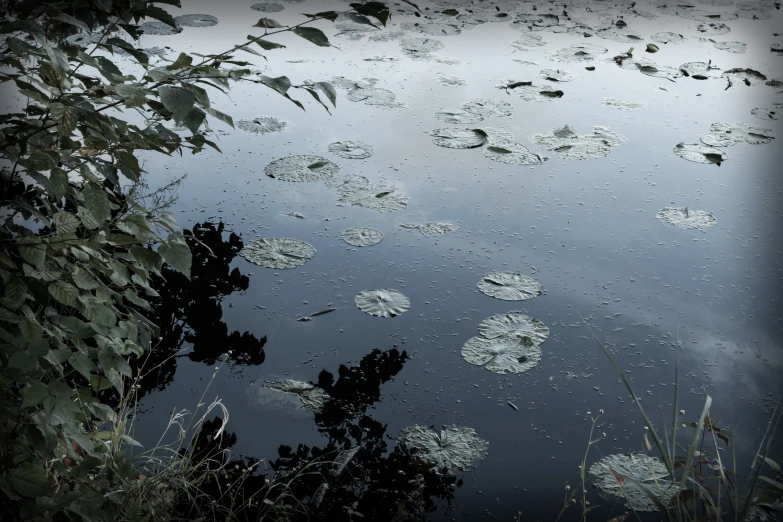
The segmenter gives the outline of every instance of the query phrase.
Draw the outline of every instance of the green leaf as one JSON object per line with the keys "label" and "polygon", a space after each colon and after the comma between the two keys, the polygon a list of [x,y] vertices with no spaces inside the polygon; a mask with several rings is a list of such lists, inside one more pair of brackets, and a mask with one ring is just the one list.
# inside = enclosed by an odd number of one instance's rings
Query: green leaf
{"label": "green leaf", "polygon": [[[268,28],[279,28],[284,27],[275,20],[268,18],[261,18],[257,23],[253,25],[253,27]],[[250,38],[255,38],[253,37],[247,37]]]}
{"label": "green leaf", "polygon": [[311,27],[296,27],[292,29],[293,33],[313,43],[318,46],[325,47],[331,46],[327,37],[321,30]]}
{"label": "green leaf", "polygon": [[40,382],[35,382],[25,389],[23,398],[22,407],[24,408],[37,406],[42,403],[49,393],[46,385]]}
{"label": "green leaf", "polygon": [[79,290],[69,283],[62,281],[58,281],[48,286],[49,294],[56,300],[64,305],[72,307],[76,307],[77,299],[79,295]]}
{"label": "green leaf", "polygon": [[46,257],[46,245],[38,244],[37,245],[19,246],[18,250],[22,258],[29,263],[39,269],[43,268]]}
{"label": "green leaf", "polygon": [[32,371],[36,369],[37,362],[37,358],[25,351],[18,351],[11,355],[8,360],[8,368],[17,369],[23,371]]}
{"label": "green leaf", "polygon": [[65,76],[69,71],[69,60],[67,55],[62,51],[52,46],[52,44],[47,40],[42,40],[42,47],[51,61],[52,67],[57,74]]}
{"label": "green leaf", "polygon": [[[380,2],[370,1],[372,2],[360,3],[351,3],[350,6],[360,14],[374,17],[380,21],[385,26],[390,14],[387,6]],[[416,7],[414,4],[409,4],[412,5]]]}
{"label": "green leaf", "polygon": [[260,78],[260,80],[263,84],[277,92],[282,95],[286,95],[291,83],[288,77],[284,76],[274,78],[262,75]]}
{"label": "green leaf", "polygon": [[330,83],[326,82],[317,82],[312,85],[319,89],[325,94],[332,104],[332,105],[336,107],[336,95],[337,97],[336,91]]}
{"label": "green leaf", "polygon": [[181,123],[193,107],[195,103],[195,95],[189,90],[182,87],[170,86],[163,86],[158,89],[160,99],[163,104],[172,114],[176,123]]}
{"label": "green leaf", "polygon": [[96,220],[91,211],[84,207],[80,206],[77,209],[77,214],[81,221],[83,225],[87,228],[91,230],[98,228],[102,224],[97,220]]}
{"label": "green leaf", "polygon": [[69,187],[68,175],[61,169],[55,168],[51,170],[50,177],[50,182],[54,197],[58,199],[63,198],[67,194]]}
{"label": "green leaf", "polygon": [[183,122],[184,125],[194,134],[196,134],[199,128],[206,118],[206,113],[202,110],[198,108],[194,107],[187,115]]}
{"label": "green leaf", "polygon": [[191,252],[186,244],[172,241],[159,245],[158,253],[163,257],[164,261],[190,279],[192,259]]}
{"label": "green leaf", "polygon": [[122,376],[131,377],[131,369],[124,357],[123,357],[109,348],[105,348],[99,351],[98,360],[106,376],[114,387],[119,391],[122,389]]}
{"label": "green leaf", "polygon": [[764,476],[759,476],[758,478],[763,481],[770,485],[777,490],[781,492],[783,492],[783,483],[774,480]]}
{"label": "green leaf", "polygon": [[75,18],[67,14],[60,12],[54,19],[61,21],[79,28],[83,30],[88,34],[92,32],[92,31],[88,25],[82,21]]}
{"label": "green leaf", "polygon": [[766,464],[776,472],[780,472],[781,469],[779,464],[770,458],[764,457],[764,460]]}
{"label": "green leaf", "polygon": [[162,263],[161,255],[153,250],[139,245],[135,245],[130,248],[131,253],[139,264],[144,267],[153,269],[155,271],[159,271],[161,267]]}
{"label": "green leaf", "polygon": [[25,300],[27,293],[27,288],[24,282],[20,279],[14,279],[5,285],[4,292],[2,299],[3,304],[10,309],[14,310],[20,307]]}
{"label": "green leaf", "polygon": [[355,23],[363,25],[367,25],[378,28],[377,26],[370,21],[367,17],[351,12],[346,12],[347,16]]}
{"label": "green leaf", "polygon": [[232,117],[224,113],[210,107],[205,107],[204,109],[208,114],[229,125],[233,128],[234,124]]}
{"label": "green leaf", "polygon": [[80,224],[80,221],[72,213],[64,211],[59,211],[53,218],[56,229],[56,235],[58,236],[67,238],[74,237],[76,231]]}
{"label": "green leaf", "polygon": [[111,216],[111,206],[106,193],[103,188],[92,184],[88,184],[83,191],[85,205],[90,212],[92,217],[99,223],[107,221]]}
{"label": "green leaf", "polygon": [[262,39],[258,39],[255,43],[265,50],[271,50],[280,48],[284,48],[287,46]]}
{"label": "green leaf", "polygon": [[325,12],[320,12],[313,14],[303,14],[311,18],[322,18],[327,19],[333,22],[337,19],[340,13],[333,11],[323,11]]}
{"label": "green leaf", "polygon": [[181,52],[176,60],[171,64],[165,67],[168,70],[172,70],[179,69],[191,66],[193,62],[193,57],[185,53]]}
{"label": "green leaf", "polygon": [[25,339],[29,344],[42,338],[43,336],[43,328],[32,315],[26,315],[21,318],[19,322],[19,327]]}
{"label": "green leaf", "polygon": [[50,495],[52,493],[49,479],[46,474],[45,470],[39,465],[34,464],[30,462],[24,462],[14,469],[10,474],[6,476],[6,480],[13,490],[25,497],[31,498]]}

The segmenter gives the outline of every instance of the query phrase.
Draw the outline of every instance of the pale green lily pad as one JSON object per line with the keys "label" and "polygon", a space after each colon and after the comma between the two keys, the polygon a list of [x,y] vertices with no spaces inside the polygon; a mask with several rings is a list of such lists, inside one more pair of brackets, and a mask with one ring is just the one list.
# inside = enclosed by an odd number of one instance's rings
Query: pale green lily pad
{"label": "pale green lily pad", "polygon": [[512,79],[504,79],[495,87],[501,89],[505,89],[507,93],[512,93],[527,101],[553,101],[554,99],[561,98],[564,94],[563,90],[556,89],[548,85],[535,85],[529,81],[520,81]]}
{"label": "pale green lily pad", "polygon": [[746,52],[747,46],[745,43],[736,41],[725,41],[721,42],[716,42],[712,45],[717,49],[722,50],[732,53],[737,54],[743,54]]}
{"label": "pale green lily pad", "polygon": [[354,174],[339,173],[338,175],[325,179],[324,182],[328,187],[337,189],[339,193],[363,190],[369,186],[369,181],[366,177]]}
{"label": "pale green lily pad", "polygon": [[[658,458],[641,454],[620,454],[610,455],[593,464],[589,469],[589,473],[595,478],[595,485],[603,495],[610,497],[618,497],[624,499],[625,506],[636,511],[657,511],[656,505],[638,484],[643,484],[647,489],[655,494],[663,505],[668,505],[672,496],[679,491],[679,487],[671,482],[665,466]],[[634,480],[627,480],[621,485],[615,474],[623,478],[629,478]]]}
{"label": "pale green lily pad", "polygon": [[405,54],[414,55],[420,55],[425,54],[439,50],[445,47],[442,41],[434,39],[422,37],[409,37],[400,41],[400,45]]}
{"label": "pale green lily pad", "polygon": [[644,40],[643,36],[625,26],[620,27],[614,24],[607,28],[602,30],[596,31],[595,35],[602,38],[618,42],[629,43],[639,43]]}
{"label": "pale green lily pad", "polygon": [[440,432],[420,425],[416,425],[405,428],[396,442],[437,470],[455,470],[466,471],[472,468],[476,462],[485,458],[487,454],[489,443],[479,437],[474,429],[452,425],[443,426]]}
{"label": "pale green lily pad", "polygon": [[287,126],[286,122],[273,117],[259,117],[252,120],[241,120],[236,123],[236,127],[242,130],[258,134],[263,134],[281,131]]}
{"label": "pale green lily pad", "polygon": [[460,108],[466,111],[478,114],[484,117],[502,117],[511,116],[514,107],[509,103],[501,100],[483,98],[479,98],[465,103]]}
{"label": "pale green lily pad", "polygon": [[699,163],[710,164],[716,164],[720,166],[721,163],[729,158],[728,154],[716,148],[700,144],[686,144],[683,141],[675,146],[673,150],[675,154],[686,160]]}
{"label": "pale green lily pad", "polygon": [[277,159],[266,166],[265,173],[269,177],[283,181],[296,182],[310,182],[317,181],[332,177],[339,172],[339,166],[323,157],[310,155],[296,155]]}
{"label": "pale green lily pad", "polygon": [[712,147],[727,147],[735,144],[736,142],[731,139],[732,138],[722,136],[718,134],[707,134],[700,136],[700,141],[705,145]]}
{"label": "pale green lily pad", "polygon": [[381,242],[383,238],[383,235],[381,231],[377,229],[366,227],[353,227],[343,230],[342,237],[345,242],[353,246],[362,247],[372,246]]}
{"label": "pale green lily pad", "polygon": [[395,317],[402,314],[410,309],[410,301],[408,297],[396,290],[386,289],[380,289],[360,292],[355,298],[355,303],[358,308],[368,314],[380,317]]}
{"label": "pale green lily pad", "polygon": [[485,119],[482,115],[456,108],[440,108],[435,114],[435,118],[445,123],[456,124],[468,124],[479,123]]}
{"label": "pale green lily pad", "polygon": [[717,220],[711,212],[699,210],[691,210],[686,207],[665,207],[656,213],[656,218],[666,223],[685,229],[694,229],[703,231],[713,227],[717,224]]}
{"label": "pale green lily pad", "polygon": [[543,40],[541,36],[533,33],[523,33],[521,37],[514,41],[508,44],[518,50],[523,51],[528,51],[536,47],[546,46],[547,42]]}
{"label": "pale green lily pad", "polygon": [[566,70],[562,69],[544,69],[539,73],[539,77],[540,77],[548,81],[557,82],[567,82],[571,81],[575,78],[574,74]]}
{"label": "pale green lily pad", "polygon": [[592,61],[598,56],[607,53],[608,49],[599,45],[586,43],[584,44],[576,44],[569,47],[557,50],[550,54],[550,58],[555,61],[570,63],[574,63]]}
{"label": "pale green lily pad", "polygon": [[751,114],[757,118],[764,120],[775,120],[779,119],[778,113],[774,110],[763,108],[755,108],[751,110]]}
{"label": "pale green lily pad", "polygon": [[623,136],[605,127],[595,125],[593,134],[581,135],[577,134],[570,126],[567,125],[561,129],[556,129],[548,134],[534,134],[530,136],[530,140],[544,149],[551,151],[556,155],[562,158],[576,160],[594,159],[608,155],[612,149],[626,140]]}
{"label": "pale green lily pad", "polygon": [[205,14],[187,14],[174,17],[174,19],[177,25],[185,27],[210,27],[218,24],[218,18],[214,16]]}
{"label": "pale green lily pad", "polygon": [[705,35],[722,35],[730,33],[730,29],[725,23],[717,22],[708,22],[697,25],[697,31]]}
{"label": "pale green lily pad", "polygon": [[240,255],[250,262],[260,266],[277,269],[291,269],[302,265],[314,256],[316,251],[312,245],[299,240],[287,238],[263,238],[245,244],[244,248],[240,251]]}
{"label": "pale green lily pad", "polygon": [[540,165],[542,161],[539,155],[532,152],[524,146],[514,141],[509,141],[493,139],[488,147],[484,149],[484,156],[491,160],[512,165]]}
{"label": "pale green lily pad", "polygon": [[679,66],[679,70],[686,76],[699,80],[703,80],[720,77],[721,73],[721,69],[708,62],[688,62]]}
{"label": "pale green lily pad", "polygon": [[437,146],[449,148],[460,149],[474,148],[481,147],[485,143],[487,136],[485,132],[479,129],[465,129],[441,128],[430,131],[430,135],[434,137],[433,142]]}
{"label": "pale green lily pad", "polygon": [[368,144],[358,141],[340,141],[332,143],[327,147],[329,151],[343,158],[350,159],[364,159],[370,157],[374,152],[373,148]]}
{"label": "pale green lily pad", "polygon": [[250,6],[251,9],[256,11],[263,12],[271,13],[283,11],[284,7],[282,4],[274,2],[260,2]]}
{"label": "pale green lily pad", "polygon": [[678,33],[668,32],[660,32],[652,35],[651,39],[656,42],[664,44],[673,43],[681,43],[684,39],[683,35]]}
{"label": "pale green lily pad", "polygon": [[397,188],[386,184],[374,183],[360,188],[348,187],[338,188],[341,195],[340,201],[354,205],[365,207],[382,213],[395,211],[407,207],[407,198],[399,192]]}
{"label": "pale green lily pad", "polygon": [[479,334],[485,338],[489,339],[493,339],[504,336],[519,337],[529,338],[534,345],[539,345],[545,341],[549,335],[549,329],[544,323],[537,319],[520,314],[512,313],[507,314],[500,314],[494,315],[482,321],[478,327]]}
{"label": "pale green lily pad", "polygon": [[324,390],[306,382],[290,379],[268,380],[260,386],[252,386],[246,390],[248,397],[263,410],[283,410],[292,413],[299,411],[305,411],[319,413],[330,397]]}
{"label": "pale green lily pad", "polygon": [[541,284],[532,278],[516,273],[500,271],[493,271],[483,277],[478,283],[478,287],[481,292],[491,297],[503,300],[514,301],[520,301],[535,298],[543,292],[543,288]]}
{"label": "pale green lily pad", "polygon": [[712,124],[710,128],[711,134],[718,136],[725,140],[729,140],[735,143],[762,144],[769,143],[773,138],[771,129],[761,127],[745,123],[734,123],[718,122]]}
{"label": "pale green lily pad", "polygon": [[466,362],[474,365],[483,366],[488,370],[498,374],[515,373],[524,373],[538,365],[541,359],[541,350],[530,338],[510,335],[503,335],[492,339],[479,336],[469,339],[462,348],[461,355]]}
{"label": "pale green lily pad", "polygon": [[431,237],[443,235],[454,232],[459,229],[459,226],[448,222],[430,222],[432,223],[416,224],[402,224],[401,227],[412,229],[418,229],[424,236]]}
{"label": "pale green lily pad", "polygon": [[450,86],[458,86],[465,85],[466,81],[462,78],[457,76],[441,73],[435,76],[437,82],[443,85]]}
{"label": "pale green lily pad", "polygon": [[601,98],[600,103],[616,109],[630,111],[638,110],[647,107],[647,103],[639,102],[622,100],[615,98]]}

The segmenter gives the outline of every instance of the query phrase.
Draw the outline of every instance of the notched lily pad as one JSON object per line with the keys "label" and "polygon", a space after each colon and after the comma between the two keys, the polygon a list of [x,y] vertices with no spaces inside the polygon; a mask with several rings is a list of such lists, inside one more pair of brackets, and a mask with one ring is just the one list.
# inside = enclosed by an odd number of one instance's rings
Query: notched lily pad
{"label": "notched lily pad", "polygon": [[539,73],[539,77],[540,77],[548,81],[557,82],[567,82],[571,81],[575,78],[574,74],[566,70],[562,69],[544,69]]}
{"label": "notched lily pad", "polygon": [[503,117],[510,116],[513,110],[513,106],[510,103],[495,99],[480,98],[464,103],[460,108],[466,111],[474,113],[485,117]]}
{"label": "notched lily pad", "polygon": [[435,118],[445,123],[456,124],[469,124],[478,123],[484,120],[483,115],[457,108],[440,108],[435,114]]}
{"label": "notched lily pad", "polygon": [[772,130],[744,123],[736,123],[718,122],[712,124],[710,128],[711,133],[725,140],[729,140],[734,143],[763,144],[768,143],[773,139]]}
{"label": "notched lily pad", "polygon": [[525,300],[535,298],[543,292],[543,287],[539,282],[532,278],[516,273],[500,271],[493,271],[486,275],[479,281],[478,286],[479,290],[486,295],[502,300],[515,301]]}
{"label": "notched lily pad", "polygon": [[402,314],[410,309],[410,299],[397,290],[385,289],[380,289],[360,292],[355,298],[355,303],[358,308],[368,314],[380,317],[395,317]]}
{"label": "notched lily pad", "polygon": [[656,213],[656,218],[666,223],[682,228],[687,229],[706,230],[715,226],[717,221],[713,214],[710,212],[699,210],[691,210],[686,207],[665,207]]}
{"label": "notched lily pad", "polygon": [[432,223],[414,224],[402,224],[401,227],[412,229],[418,229],[424,236],[433,237],[447,234],[455,231],[459,229],[459,226],[448,222],[430,222]]}
{"label": "notched lily pad", "polygon": [[381,242],[383,238],[383,235],[381,231],[377,229],[366,227],[353,227],[343,230],[342,237],[345,242],[353,246],[362,247],[372,246]]}
{"label": "notched lily pad", "polygon": [[[663,505],[668,505],[673,495],[680,489],[670,481],[665,465],[658,458],[648,456],[644,454],[616,454],[605,457],[591,466],[588,471],[595,478],[595,485],[604,496],[623,498],[627,507],[636,511],[657,511],[656,505],[638,484],[642,484],[649,490],[655,493]],[[625,480],[625,476],[634,480]]]}
{"label": "notched lily pad", "polygon": [[542,344],[549,336],[549,329],[544,323],[537,319],[520,314],[512,313],[507,314],[500,314],[494,315],[484,320],[479,324],[478,329],[480,335],[488,339],[493,339],[504,336],[521,337],[528,338],[533,344],[538,345]]}
{"label": "notched lily pad", "polygon": [[711,147],[699,144],[686,144],[683,141],[675,146],[673,150],[675,154],[686,160],[699,163],[720,165],[729,158],[728,154],[716,148]]}
{"label": "notched lily pad", "polygon": [[434,39],[422,37],[410,37],[399,41],[404,54],[411,56],[424,55],[441,49],[445,47],[445,45],[442,41]]}
{"label": "notched lily pad", "polygon": [[350,159],[364,159],[370,157],[374,152],[373,148],[368,144],[358,141],[340,141],[329,144],[328,151],[343,158]]}
{"label": "notched lily pad", "polygon": [[491,339],[479,336],[469,339],[462,348],[461,353],[464,360],[468,363],[484,367],[488,370],[498,374],[515,373],[523,373],[537,366],[541,359],[541,349],[528,337],[509,335],[502,335]]}
{"label": "notched lily pad", "polygon": [[725,23],[717,22],[708,22],[697,25],[697,31],[705,35],[724,35],[729,33],[731,29]]}
{"label": "notched lily pad", "polygon": [[443,426],[439,432],[420,425],[416,425],[405,428],[396,442],[438,471],[450,472],[454,470],[466,471],[470,469],[479,461],[486,457],[488,449],[488,442],[480,438],[472,428],[460,427],[453,425]]}
{"label": "notched lily pad", "polygon": [[699,80],[703,80],[720,77],[720,68],[714,66],[709,62],[688,62],[679,66],[679,70],[687,77]]}
{"label": "notched lily pad", "polygon": [[316,251],[312,245],[299,240],[287,238],[263,238],[245,244],[244,248],[240,251],[240,255],[248,261],[257,265],[275,269],[291,269],[302,265],[314,256]]}
{"label": "notched lily pad", "polygon": [[493,139],[487,148],[484,149],[484,156],[491,160],[512,165],[537,165],[543,163],[539,155],[532,152],[524,146],[514,141]]}
{"label": "notched lily pad", "polygon": [[438,146],[447,148],[464,149],[481,147],[485,142],[487,138],[487,134],[480,129],[465,129],[441,128],[430,131],[430,135],[434,137],[433,143]]}
{"label": "notched lily pad", "polygon": [[259,117],[252,120],[241,120],[236,123],[236,127],[245,131],[259,134],[263,134],[281,131],[287,126],[287,122],[278,119],[273,117]]}
{"label": "notched lily pad", "polygon": [[246,390],[247,396],[264,410],[275,409],[287,411],[291,413],[303,412],[319,413],[330,397],[324,390],[311,384],[301,381],[290,379],[269,380],[258,386],[252,386]]}
{"label": "notched lily pad", "polygon": [[556,129],[548,134],[534,134],[530,136],[531,141],[543,148],[552,152],[556,155],[565,159],[579,160],[599,158],[608,155],[610,150],[626,140],[623,136],[605,127],[595,125],[593,134],[581,135],[577,134],[570,126],[567,125],[561,129]]}
{"label": "notched lily pad", "polygon": [[466,81],[462,78],[457,76],[441,73],[436,76],[436,81],[442,85],[451,86],[458,86],[465,85]]}
{"label": "notched lily pad", "polygon": [[530,51],[532,48],[544,46],[548,43],[543,40],[541,36],[533,33],[524,33],[521,37],[514,41],[508,44],[518,50],[523,51]]}
{"label": "notched lily pad", "polygon": [[319,156],[307,155],[296,155],[277,159],[266,166],[265,173],[269,177],[283,181],[296,182],[310,182],[317,181],[332,177],[339,172],[339,166],[324,158]]}
{"label": "notched lily pad", "polygon": [[360,182],[356,179],[357,183],[350,186],[338,187],[341,196],[340,201],[354,205],[360,206],[374,210],[381,213],[390,212],[402,209],[407,206],[407,198],[399,192],[397,188],[389,185],[378,183],[359,186]]}

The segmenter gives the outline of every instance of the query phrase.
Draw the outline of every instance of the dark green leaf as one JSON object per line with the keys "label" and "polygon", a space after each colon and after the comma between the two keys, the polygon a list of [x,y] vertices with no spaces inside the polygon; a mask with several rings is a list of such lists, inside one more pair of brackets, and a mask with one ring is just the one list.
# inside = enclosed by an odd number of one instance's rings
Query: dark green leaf
{"label": "dark green leaf", "polygon": [[189,90],[182,87],[170,86],[163,86],[158,89],[161,101],[166,108],[171,112],[176,122],[178,123],[182,122],[192,108],[195,102],[195,95]]}
{"label": "dark green leaf", "polygon": [[301,37],[313,43],[318,46],[325,47],[331,46],[327,37],[322,31],[316,28],[308,27],[297,27],[292,29],[292,32]]}
{"label": "dark green leaf", "polygon": [[192,260],[191,252],[186,244],[172,241],[160,245],[158,252],[168,264],[190,279],[191,266]]}
{"label": "dark green leaf", "polygon": [[233,128],[234,124],[232,117],[222,112],[217,110],[210,107],[205,107],[204,110],[208,114],[229,125]]}
{"label": "dark green leaf", "polygon": [[[279,28],[284,27],[276,21],[272,19],[266,18],[261,18],[257,23],[253,25],[253,27],[270,28]],[[252,38],[251,36],[247,38]]]}
{"label": "dark green leaf", "polygon": [[48,287],[50,295],[56,300],[66,306],[75,307],[76,305],[79,294],[79,290],[69,283],[62,281],[58,281],[53,283]]}
{"label": "dark green leaf", "polygon": [[85,205],[92,215],[99,223],[103,223],[111,217],[111,207],[105,190],[101,187],[92,184],[88,184],[83,191]]}
{"label": "dark green leaf", "polygon": [[34,382],[27,388],[24,391],[22,406],[24,408],[37,406],[42,403],[49,393],[46,385],[40,382]]}
{"label": "dark green leaf", "polygon": [[6,480],[13,490],[25,497],[31,498],[49,495],[52,493],[50,483],[45,471],[41,466],[28,462],[24,462],[14,469],[10,474],[6,476]]}

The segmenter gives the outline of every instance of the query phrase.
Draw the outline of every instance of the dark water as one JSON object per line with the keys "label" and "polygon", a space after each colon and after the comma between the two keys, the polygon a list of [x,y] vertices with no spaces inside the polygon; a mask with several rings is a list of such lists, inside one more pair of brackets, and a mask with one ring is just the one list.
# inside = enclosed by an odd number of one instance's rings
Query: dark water
{"label": "dark water", "polygon": [[[681,77],[673,82],[617,67],[610,58],[629,49],[662,65],[708,60],[722,68],[748,67],[780,79],[782,57],[769,51],[782,17],[774,8],[771,20],[730,20],[731,33],[707,38],[747,43],[745,55],[721,51],[695,33],[699,22],[661,13],[651,21],[619,8],[590,13],[574,5],[571,16],[623,15],[629,26],[646,37],[643,44],[537,31],[548,44],[523,53],[507,45],[524,34],[506,23],[488,23],[454,36],[438,37],[446,46],[435,55],[459,62],[415,61],[400,54],[398,39],[387,42],[331,38],[341,50],[316,47],[289,34],[275,39],[289,47],[266,53],[268,61],[246,54],[268,76],[288,75],[294,84],[307,80],[378,78],[377,86],[392,90],[406,107],[397,111],[347,101],[342,90],[331,116],[301,91],[306,113],[262,86],[239,84],[212,104],[238,120],[270,115],[289,123],[283,131],[259,136],[214,123],[222,152],[145,161],[152,187],[186,173],[174,209],[183,228],[223,222],[222,234],[215,230],[201,238],[217,253],[190,286],[175,280],[159,314],[184,328],[168,332],[163,349],[182,348],[182,356],[165,363],[160,389],[146,394],[137,434],[146,443],[156,441],[171,410],[194,409],[206,387],[205,400],[220,398],[231,414],[227,429],[237,435],[231,453],[272,461],[289,456],[280,446],[365,445],[368,483],[379,484],[406,466],[393,451],[396,437],[405,426],[455,424],[474,428],[490,444],[487,458],[473,471],[458,474],[459,486],[440,482],[427,491],[441,497],[431,519],[511,519],[520,509],[527,518],[553,519],[561,507],[565,483],[575,485],[590,426],[588,412],[605,411],[596,428],[607,437],[591,450],[590,463],[608,454],[644,451],[642,422],[612,366],[584,326],[580,314],[623,366],[654,422],[662,425],[659,405],[670,416],[676,342],[681,344],[681,404],[689,420],[697,418],[705,392],[714,397],[713,417],[733,422],[741,456],[754,451],[781,387],[781,182],[781,122],[754,118],[749,111],[755,107],[780,108],[780,87],[736,84],[727,91],[725,79],[702,81]],[[435,147],[426,131],[449,126],[433,118],[438,106],[456,107],[479,96],[512,102],[513,116],[483,121],[512,131],[519,142],[549,159],[539,166],[513,166],[490,161],[479,151]],[[514,310],[541,319],[551,330],[539,366],[524,375],[498,375],[464,362],[459,351],[485,317]],[[262,169],[272,160],[293,154],[318,154],[338,163],[344,171],[395,184],[410,198],[407,209],[387,214],[339,203],[336,192],[321,183],[286,183],[266,177]],[[259,411],[245,393],[249,385],[279,375],[330,386],[324,370],[333,375],[337,392],[357,415],[294,416],[284,411]],[[260,14],[245,6],[187,2],[181,12],[214,14],[221,20],[214,28],[186,28],[180,36],[146,36],[142,43],[192,52],[218,52],[242,41]],[[720,166],[687,162],[671,152],[677,142],[695,143],[717,121],[744,122],[773,129],[776,139],[765,145],[738,144],[726,149],[731,158]],[[564,160],[535,146],[527,137],[569,124],[582,134],[601,124],[628,138],[606,157],[583,161]],[[318,254],[297,270],[274,270],[252,265],[236,254],[240,244],[262,237],[291,237],[314,245]],[[475,284],[492,270],[518,271],[542,282],[545,294],[524,302],[503,302],[480,293]],[[561,67],[577,75],[573,81],[556,85],[566,93],[554,101],[526,101],[494,87],[504,78],[539,80],[540,69]],[[358,291],[395,287],[411,299],[411,310],[395,319],[374,318],[356,309],[353,300]],[[704,232],[666,226],[654,217],[661,208],[675,205],[714,212],[718,226]],[[552,62],[549,51],[586,41],[610,49],[590,64]],[[379,228],[386,238],[378,245],[357,249],[342,242],[341,231],[354,225]],[[327,152],[329,142],[358,139],[373,146],[376,154],[365,160],[345,160]],[[400,224],[447,220],[461,225],[456,233],[430,239]],[[686,41],[661,45],[658,54],[643,53],[650,35],[664,30],[684,34]],[[267,14],[285,24],[316,8],[310,4],[285,4],[284,12]],[[603,96],[645,102],[646,108],[628,113],[598,103]],[[462,77],[463,86],[445,86],[434,80],[438,72]],[[338,310],[303,323],[295,319],[328,307]],[[379,54],[399,58],[388,64],[363,60]],[[514,13],[527,12],[532,4],[510,4]],[[735,8],[698,5],[711,11],[732,12]],[[399,14],[393,24],[414,20]]]}

